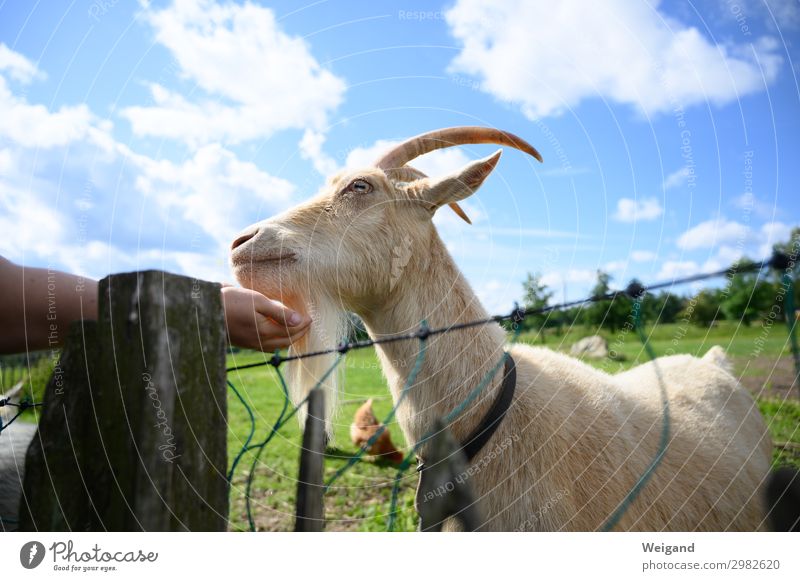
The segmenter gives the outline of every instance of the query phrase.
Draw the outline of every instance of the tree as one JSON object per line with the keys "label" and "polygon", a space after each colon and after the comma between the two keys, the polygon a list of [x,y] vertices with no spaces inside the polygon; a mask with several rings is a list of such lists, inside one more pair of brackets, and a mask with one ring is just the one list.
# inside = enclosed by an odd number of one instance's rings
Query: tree
{"label": "tree", "polygon": [[[524,294],[523,303],[526,310],[531,311],[539,310],[548,306],[549,302],[553,295],[546,285],[542,283],[540,274],[536,273],[534,274],[528,273],[526,279],[523,283],[523,288]],[[544,336],[543,329],[548,319],[550,313],[533,313],[528,315],[523,323],[523,329],[530,329],[541,330],[542,341],[544,342]]]}
{"label": "tree", "polygon": [[656,295],[647,294],[642,302],[642,314],[645,320],[654,324],[674,323],[685,306],[685,299],[667,291],[663,291]]}
{"label": "tree", "polygon": [[720,303],[723,295],[719,289],[706,289],[701,291],[687,302],[685,307],[679,315],[679,319],[688,321],[698,326],[706,327],[711,325],[715,320],[724,318],[724,316],[720,311]]}
{"label": "tree", "polygon": [[[608,328],[613,332],[622,327],[631,316],[632,308],[632,301],[625,296],[618,296],[611,300],[602,300],[589,305],[584,310],[584,320],[586,324],[598,328]],[[591,296],[603,296],[610,292],[611,275],[601,270],[597,270],[597,281],[591,292]]]}
{"label": "tree", "polygon": [[[736,272],[731,279],[727,291],[723,294],[724,298],[721,304],[721,310],[729,320],[740,321],[746,326],[750,325],[752,321],[769,311],[775,299],[775,287],[761,278],[758,272]],[[754,264],[749,259],[743,259],[736,265],[741,268]]]}

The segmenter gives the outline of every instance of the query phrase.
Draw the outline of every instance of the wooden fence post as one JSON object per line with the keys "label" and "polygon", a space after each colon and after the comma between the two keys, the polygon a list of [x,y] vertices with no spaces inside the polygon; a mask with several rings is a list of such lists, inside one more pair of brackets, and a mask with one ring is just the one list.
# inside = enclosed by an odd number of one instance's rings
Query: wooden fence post
{"label": "wooden fence post", "polygon": [[99,283],[99,322],[85,325],[83,334],[73,328],[61,358],[61,390],[57,384],[58,368],[48,386],[39,433],[27,454],[21,527],[28,530],[130,530],[163,531],[192,530],[218,531],[227,529],[228,515],[227,454],[227,415],[225,373],[226,337],[219,285],[154,270],[108,276]]}
{"label": "wooden fence post", "polygon": [[453,437],[442,421],[437,419],[433,428],[434,434],[429,441],[428,449],[415,500],[415,504],[420,517],[420,530],[424,532],[441,532],[445,520],[451,516],[460,521],[464,531],[474,531],[480,526],[481,517],[468,480],[469,471],[466,458]]}
{"label": "wooden fence post", "polygon": [[308,406],[308,414],[303,435],[297,491],[295,532],[322,532],[324,525],[324,487],[323,482],[325,439],[325,417],[324,392],[320,389],[316,389],[309,395]]}
{"label": "wooden fence post", "polygon": [[103,459],[93,413],[94,395],[98,394],[92,381],[93,371],[96,363],[97,325],[95,321],[82,321],[73,324],[69,329],[65,346],[46,388],[37,431],[26,453],[25,472],[20,510],[20,530],[60,531],[69,530],[80,531],[102,529],[97,507],[103,508],[108,482],[104,475]]}

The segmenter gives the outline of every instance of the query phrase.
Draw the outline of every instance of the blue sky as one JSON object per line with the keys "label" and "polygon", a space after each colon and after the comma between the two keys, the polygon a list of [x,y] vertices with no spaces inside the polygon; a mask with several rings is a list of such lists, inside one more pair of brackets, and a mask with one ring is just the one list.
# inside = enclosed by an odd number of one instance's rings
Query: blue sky
{"label": "blue sky", "polygon": [[[201,0],[147,3],[100,1],[50,4],[4,1],[0,12],[0,254],[30,266],[50,266],[99,277],[111,272],[154,267],[216,280],[230,280],[226,249],[235,232],[314,194],[326,174],[346,165],[366,164],[393,141],[439,127],[468,124],[491,125],[517,133],[542,151],[544,165],[509,149],[484,187],[464,204],[475,222],[470,227],[444,211],[435,219],[452,253],[490,311],[505,311],[519,295],[526,271],[540,272],[559,298],[577,298],[588,292],[598,267],[609,271],[620,287],[634,276],[648,282],[723,267],[743,254],[758,259],[800,221],[800,176],[799,5],[795,2],[709,0],[702,2],[565,2],[462,0],[439,5],[429,2],[209,3]],[[472,146],[430,155],[417,165],[430,173],[445,172],[494,150],[493,146]]]}

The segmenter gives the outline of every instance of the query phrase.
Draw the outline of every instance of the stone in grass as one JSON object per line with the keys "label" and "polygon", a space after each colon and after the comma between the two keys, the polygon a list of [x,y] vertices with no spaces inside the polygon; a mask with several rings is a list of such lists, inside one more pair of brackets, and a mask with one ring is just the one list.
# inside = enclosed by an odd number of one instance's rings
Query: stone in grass
{"label": "stone in grass", "polygon": [[574,356],[601,359],[608,356],[608,342],[602,337],[598,335],[593,335],[581,339],[572,345],[570,353]]}

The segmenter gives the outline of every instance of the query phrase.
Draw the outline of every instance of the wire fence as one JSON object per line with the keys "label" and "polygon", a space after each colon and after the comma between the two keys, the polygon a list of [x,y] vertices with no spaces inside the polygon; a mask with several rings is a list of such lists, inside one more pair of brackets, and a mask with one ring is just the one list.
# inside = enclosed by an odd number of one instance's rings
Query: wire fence
{"label": "wire fence", "polygon": [[[284,399],[283,409],[265,439],[257,444],[250,444],[256,428],[254,414],[235,386],[229,382],[230,387],[247,410],[251,423],[248,437],[235,459],[229,475],[230,480],[241,457],[250,450],[257,450],[246,479],[245,502],[248,521],[251,531],[256,529],[252,511],[252,483],[261,453],[277,432],[306,404],[314,391],[319,389],[348,352],[394,342],[417,340],[421,344],[417,358],[396,401],[378,429],[354,455],[325,482],[325,491],[363,458],[393,420],[409,389],[414,383],[425,358],[427,340],[433,336],[494,323],[511,323],[512,343],[516,341],[521,331],[520,323],[528,317],[599,302],[607,302],[622,297],[634,301],[634,328],[650,361],[656,361],[657,357],[644,331],[641,313],[641,301],[648,292],[721,277],[731,278],[738,274],[759,273],[767,267],[782,272],[781,281],[786,290],[785,317],[790,338],[796,373],[800,378],[800,352],[795,332],[793,271],[796,258],[776,251],[771,258],[757,262],[734,265],[726,269],[684,277],[648,285],[633,281],[624,289],[535,309],[525,309],[516,305],[510,313],[431,329],[424,320],[415,331],[372,339],[343,342],[334,348],[299,354],[283,355],[278,351],[264,361],[228,367],[228,372],[267,366],[274,368],[283,391]],[[291,405],[285,379],[279,367],[285,362],[336,354],[336,359],[304,399],[287,411]],[[644,472],[604,524],[601,530],[612,530],[645,486],[665,454],[670,437],[670,416],[668,399],[659,373],[656,367],[662,402],[662,428],[657,452]],[[436,433],[432,430],[412,446],[399,465],[393,483],[386,530],[393,531],[396,522],[398,497],[402,478],[411,466],[417,452]],[[478,384],[442,421],[446,425],[452,423],[484,390],[504,364],[508,354],[504,353],[500,359],[481,380]]]}
{"label": "wire fence", "polygon": [[[428,340],[436,335],[497,323],[510,323],[512,344],[517,340],[522,328],[521,324],[526,318],[593,303],[612,301],[620,296],[633,301],[633,326],[650,361],[658,360],[643,328],[641,302],[647,293],[689,283],[753,272],[759,273],[767,267],[781,272],[781,283],[786,290],[784,308],[796,373],[800,378],[800,356],[795,331],[793,272],[796,258],[776,251],[770,259],[759,262],[735,265],[719,271],[704,273],[649,285],[634,281],[625,288],[586,298],[527,310],[516,305],[510,313],[431,329],[424,320],[413,332],[363,340],[344,341],[335,348],[306,353],[286,355],[276,352],[264,361],[228,367],[227,372],[268,366],[274,368],[282,393],[283,401],[280,414],[261,440],[255,440],[257,428],[253,410],[234,383],[228,379],[228,386],[248,414],[249,428],[245,440],[234,458],[226,478],[231,482],[238,467],[248,452],[254,453],[247,470],[245,492],[246,513],[250,530],[256,530],[252,504],[253,480],[263,452],[279,431],[296,415],[341,363],[348,352],[400,341],[419,341],[419,352],[397,399],[379,427],[366,443],[324,482],[324,491],[329,491],[342,476],[360,462],[394,419],[398,409],[414,384],[426,358]],[[292,405],[286,381],[280,368],[285,362],[335,354],[335,359],[308,394],[297,405]],[[603,525],[602,530],[612,530],[645,486],[666,452],[670,436],[670,411],[665,389],[656,368],[662,399],[662,428],[657,452],[641,476]],[[387,523],[387,530],[393,530],[396,523],[399,492],[402,478],[411,466],[420,447],[436,434],[432,429],[410,447],[397,469],[392,486]],[[462,401],[457,404],[442,420],[445,427],[457,419],[486,388],[504,365],[508,354],[504,353]],[[3,410],[0,410],[0,433],[7,428],[26,410],[42,404],[26,400],[13,403],[9,398],[0,398],[0,407],[13,407],[17,411],[10,420],[3,422]]]}

